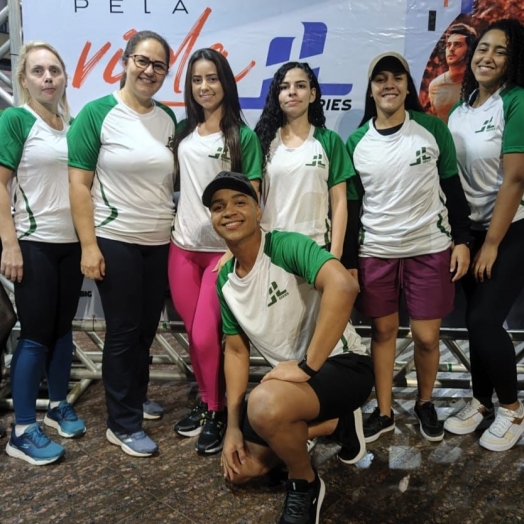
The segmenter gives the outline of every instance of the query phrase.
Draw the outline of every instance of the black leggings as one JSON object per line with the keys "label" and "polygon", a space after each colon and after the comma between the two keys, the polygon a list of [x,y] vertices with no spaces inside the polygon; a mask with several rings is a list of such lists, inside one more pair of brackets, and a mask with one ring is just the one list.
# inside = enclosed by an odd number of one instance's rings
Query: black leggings
{"label": "black leggings", "polygon": [[167,289],[167,261],[169,244],[157,246],[146,246],[99,238],[98,243],[105,260],[106,270],[104,279],[97,282],[106,321],[106,332],[103,356],[102,375],[104,383],[108,413],[108,427],[112,430],[121,433],[132,433],[141,430],[143,417],[143,403],[146,399],[149,376],[149,350],[157,330],[161,312],[163,308]]}
{"label": "black leggings", "polygon": [[61,338],[71,330],[71,326],[78,304],[83,277],[80,270],[80,260],[81,252],[79,243],[48,243],[23,240],[19,242],[24,264],[23,268],[24,272],[22,282],[15,284],[15,300],[21,328],[20,338],[35,341],[49,349],[53,347],[55,341]]}
{"label": "black leggings", "polygon": [[[524,220],[512,223],[499,247],[498,255],[492,270],[492,277],[481,283],[476,283],[470,272],[462,280],[467,301],[466,320],[469,336],[473,396],[489,408],[492,404],[492,396],[494,390],[501,404],[510,404],[516,401],[518,392],[517,384],[516,355],[514,346],[509,335],[502,325],[524,286],[524,272],[522,268],[524,260]],[[486,231],[473,231],[474,241],[472,248],[472,259],[481,247],[486,235]]]}

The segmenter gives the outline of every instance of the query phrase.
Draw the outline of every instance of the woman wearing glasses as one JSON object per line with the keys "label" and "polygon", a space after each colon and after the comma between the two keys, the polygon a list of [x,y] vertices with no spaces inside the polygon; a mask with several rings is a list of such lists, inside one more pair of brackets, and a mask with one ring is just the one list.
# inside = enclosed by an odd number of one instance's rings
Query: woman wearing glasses
{"label": "woman wearing glasses", "polygon": [[173,214],[174,166],[171,148],[176,122],[172,111],[152,98],[163,85],[169,66],[170,50],[166,41],[154,32],[140,31],[129,40],[122,59],[124,74],[119,91],[87,104],[79,114],[68,134],[70,191],[71,206],[74,222],[82,247],[81,271],[85,276],[97,281],[107,325],[102,367],[108,414],[106,438],[131,456],[146,457],[156,452],[157,446],[142,429],[142,423],[149,406],[145,404],[149,374],[149,350],[156,332],[167,286],[167,259]]}

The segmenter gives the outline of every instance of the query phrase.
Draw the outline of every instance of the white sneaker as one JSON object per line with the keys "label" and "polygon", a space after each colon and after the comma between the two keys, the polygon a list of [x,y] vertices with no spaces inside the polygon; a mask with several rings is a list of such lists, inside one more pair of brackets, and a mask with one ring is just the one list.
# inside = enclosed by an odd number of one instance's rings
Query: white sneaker
{"label": "white sneaker", "polygon": [[476,398],[472,398],[463,409],[453,416],[447,418],[444,423],[444,429],[449,432],[455,434],[462,435],[471,433],[478,429],[485,429],[494,421],[495,417],[493,408],[489,409],[480,403]]}
{"label": "white sneaker", "polygon": [[312,438],[314,439],[308,439],[307,442],[307,449],[308,453],[311,453],[317,444],[317,438]]}
{"label": "white sneaker", "polygon": [[499,406],[495,420],[487,430],[482,435],[480,439],[480,445],[487,449],[494,451],[503,451],[508,450],[514,446],[519,440],[524,431],[524,407],[520,401],[518,410],[509,410]]}

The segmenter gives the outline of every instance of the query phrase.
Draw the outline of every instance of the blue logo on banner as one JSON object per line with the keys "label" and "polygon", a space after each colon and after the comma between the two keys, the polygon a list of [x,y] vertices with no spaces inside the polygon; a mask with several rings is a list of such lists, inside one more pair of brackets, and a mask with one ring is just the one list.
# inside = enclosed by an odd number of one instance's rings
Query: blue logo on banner
{"label": "blue logo on banner", "polygon": [[[300,62],[305,59],[323,54],[327,33],[327,28],[326,24],[319,22],[303,22],[304,32],[299,57]],[[295,37],[276,37],[270,42],[266,62],[266,66],[270,66],[278,64],[283,64],[291,60],[291,55],[292,47]],[[259,97],[240,97],[240,102],[243,109],[263,109],[272,78],[269,78],[262,81],[261,93]],[[352,84],[343,84],[321,83],[322,96],[344,96],[350,93],[352,88]],[[319,67],[312,69],[318,78],[320,68]]]}

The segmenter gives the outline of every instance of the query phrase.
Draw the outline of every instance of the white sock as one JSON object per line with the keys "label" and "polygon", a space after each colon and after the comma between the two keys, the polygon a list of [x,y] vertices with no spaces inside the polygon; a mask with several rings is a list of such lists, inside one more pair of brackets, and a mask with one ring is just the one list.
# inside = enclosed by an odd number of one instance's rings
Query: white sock
{"label": "white sock", "polygon": [[26,425],[20,425],[16,424],[14,429],[15,433],[16,436],[19,437],[23,434],[26,429],[30,426],[30,424]]}
{"label": "white sock", "polygon": [[60,404],[61,401],[50,401],[50,408],[52,409],[56,407]]}

